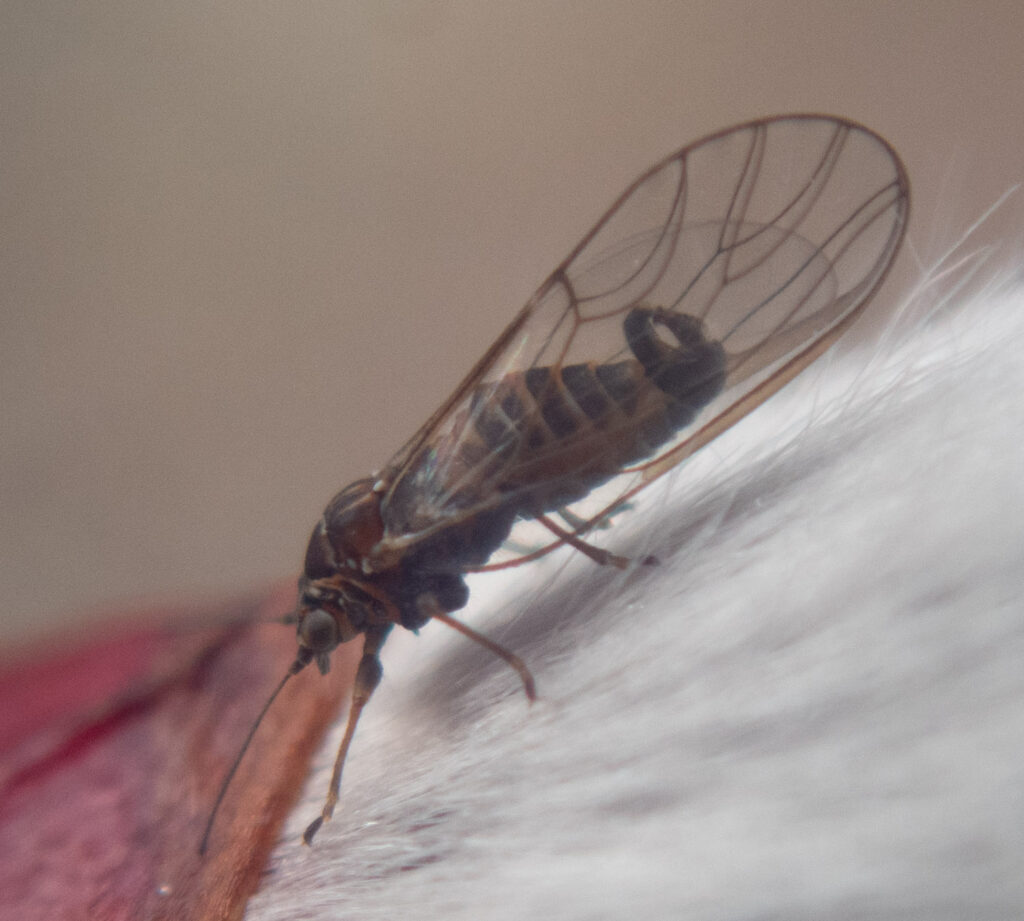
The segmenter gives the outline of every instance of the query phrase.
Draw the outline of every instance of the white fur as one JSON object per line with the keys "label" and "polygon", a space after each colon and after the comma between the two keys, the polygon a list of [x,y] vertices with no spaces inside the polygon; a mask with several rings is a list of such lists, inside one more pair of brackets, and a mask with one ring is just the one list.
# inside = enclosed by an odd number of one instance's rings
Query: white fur
{"label": "white fur", "polygon": [[440,624],[392,638],[384,652],[385,680],[364,716],[346,770],[340,809],[309,850],[297,843],[302,829],[319,811],[338,737],[326,746],[247,917],[252,921],[311,918],[523,921],[527,919],[1014,919],[1024,912],[1024,289],[986,293],[966,308],[909,330],[895,323],[876,351],[827,358],[696,458],[640,508],[625,515],[601,541],[621,553],[657,553],[663,565],[620,575],[567,555],[506,574],[475,577],[466,619],[524,657],[536,676],[541,700],[529,708],[511,669]]}

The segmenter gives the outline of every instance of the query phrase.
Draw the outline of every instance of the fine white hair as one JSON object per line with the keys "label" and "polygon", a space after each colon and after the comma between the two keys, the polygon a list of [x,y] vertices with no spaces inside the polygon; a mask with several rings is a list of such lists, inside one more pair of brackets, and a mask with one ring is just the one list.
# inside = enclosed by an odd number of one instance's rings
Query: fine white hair
{"label": "fine white hair", "polygon": [[[662,565],[614,574],[567,550],[542,563],[473,579],[465,619],[528,661],[541,699],[528,707],[515,673],[483,649],[438,624],[392,637],[383,653],[385,680],[366,711],[346,767],[339,810],[309,850],[298,844],[303,827],[319,813],[338,737],[328,739],[247,916],[252,921],[343,918],[472,921],[644,919],[1009,919],[1024,915],[1024,291],[1017,277],[915,320],[911,310],[894,319],[872,347],[826,358],[650,492],[598,540],[620,554],[656,554]],[[941,281],[920,291],[915,303],[940,301]]]}

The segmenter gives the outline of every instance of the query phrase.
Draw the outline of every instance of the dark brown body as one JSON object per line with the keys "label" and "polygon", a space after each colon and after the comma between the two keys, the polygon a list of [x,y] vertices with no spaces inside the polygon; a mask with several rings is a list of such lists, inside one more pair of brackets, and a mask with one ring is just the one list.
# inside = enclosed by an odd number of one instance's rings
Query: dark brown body
{"label": "dark brown body", "polygon": [[[333,498],[309,540],[300,603],[343,617],[342,635],[394,622],[413,630],[423,625],[439,609],[447,613],[463,607],[469,595],[462,577],[468,569],[482,565],[505,540],[516,518],[533,518],[577,500],[630,464],[652,454],[721,391],[725,378],[725,356],[719,344],[706,340],[698,319],[648,308],[633,308],[623,320],[623,333],[630,355],[619,361],[536,368],[508,375],[474,393],[468,408],[470,425],[456,427],[463,437],[423,447],[396,485],[360,479]],[[398,554],[388,552],[388,537],[415,533],[418,504],[417,471],[444,464],[458,496],[449,504],[461,509]]]}

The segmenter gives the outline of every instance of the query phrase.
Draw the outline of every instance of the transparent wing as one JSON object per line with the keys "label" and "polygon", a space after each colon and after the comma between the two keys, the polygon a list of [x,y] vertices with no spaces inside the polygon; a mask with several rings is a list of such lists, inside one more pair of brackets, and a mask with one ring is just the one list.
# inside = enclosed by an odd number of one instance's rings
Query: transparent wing
{"label": "transparent wing", "polygon": [[[529,375],[568,378],[566,370],[626,368],[632,356],[623,323],[636,308],[696,318],[708,340],[719,344],[724,355],[724,384],[701,410],[643,457],[630,456],[602,491],[603,507],[586,520],[591,522],[641,489],[742,417],[815,359],[851,324],[882,280],[902,239],[909,206],[908,179],[897,155],[881,137],[854,123],[826,116],[801,115],[768,119],[733,127],[680,150],[638,178],[543,285],[449,399],[380,474],[387,540],[395,546],[409,545],[459,519],[514,500],[516,490],[536,492],[543,479],[568,482],[591,455],[635,435],[636,418],[620,412],[612,418],[591,415],[589,428],[541,443],[508,409],[511,392],[525,393]],[[480,436],[499,419],[508,423],[500,436]]]}

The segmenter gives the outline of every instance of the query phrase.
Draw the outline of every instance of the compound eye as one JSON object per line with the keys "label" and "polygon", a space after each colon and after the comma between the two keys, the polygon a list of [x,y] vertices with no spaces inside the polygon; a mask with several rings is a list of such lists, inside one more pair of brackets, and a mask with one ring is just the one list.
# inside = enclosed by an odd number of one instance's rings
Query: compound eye
{"label": "compound eye", "polygon": [[321,609],[315,609],[308,612],[301,622],[298,631],[299,643],[315,653],[332,651],[338,644],[338,631],[336,622],[330,614]]}

